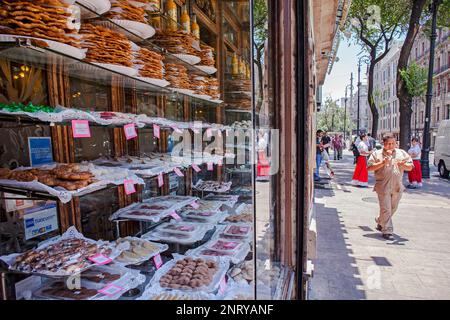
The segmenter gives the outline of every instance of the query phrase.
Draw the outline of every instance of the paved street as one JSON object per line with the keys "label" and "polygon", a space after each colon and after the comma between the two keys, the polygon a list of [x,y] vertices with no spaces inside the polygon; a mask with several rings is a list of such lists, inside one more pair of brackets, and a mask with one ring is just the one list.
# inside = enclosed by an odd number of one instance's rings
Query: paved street
{"label": "paved street", "polygon": [[406,191],[394,219],[394,240],[384,240],[376,229],[374,219],[378,211],[376,195],[372,190],[374,174],[370,172],[369,189],[357,188],[350,185],[354,167],[352,162],[353,156],[347,152],[343,161],[332,162],[336,175],[328,189],[316,189],[317,243],[317,258],[315,262],[314,276],[310,284],[310,299],[450,299],[450,181],[439,178],[433,165],[433,179],[426,181],[423,189]]}

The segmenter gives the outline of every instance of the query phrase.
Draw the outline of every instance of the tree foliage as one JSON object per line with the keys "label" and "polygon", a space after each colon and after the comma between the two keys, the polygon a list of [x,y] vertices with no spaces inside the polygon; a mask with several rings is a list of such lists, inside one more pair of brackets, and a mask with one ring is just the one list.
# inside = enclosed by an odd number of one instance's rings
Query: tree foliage
{"label": "tree foliage", "polygon": [[407,24],[407,17],[404,13],[409,4],[410,0],[398,0],[394,1],[388,0],[353,0],[349,12],[349,18],[347,24],[347,33],[351,36],[355,43],[361,46],[362,50],[369,57],[368,88],[368,102],[372,115],[372,134],[376,137],[378,128],[379,113],[374,101],[373,90],[375,89],[373,84],[375,65],[385,57],[389,52],[393,41],[404,31]]}
{"label": "tree foliage", "polygon": [[321,110],[317,115],[317,128],[323,130],[331,132],[344,132],[344,124],[347,132],[351,132],[354,127],[354,123],[351,123],[349,109],[347,109],[347,119],[345,124],[344,121],[345,117],[345,111],[344,106],[338,106],[337,102],[332,99],[331,97],[327,97]]}
{"label": "tree foliage", "polygon": [[425,95],[427,88],[427,80],[428,70],[422,67],[415,62],[411,62],[407,69],[400,70],[400,74],[402,78],[405,82],[406,86],[408,92],[411,97],[420,97]]}

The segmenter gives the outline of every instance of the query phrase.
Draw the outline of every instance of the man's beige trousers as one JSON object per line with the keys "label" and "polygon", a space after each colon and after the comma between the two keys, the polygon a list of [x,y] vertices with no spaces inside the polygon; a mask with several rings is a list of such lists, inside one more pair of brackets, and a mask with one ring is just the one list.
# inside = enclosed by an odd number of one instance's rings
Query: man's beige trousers
{"label": "man's beige trousers", "polygon": [[376,219],[377,223],[382,226],[382,234],[393,234],[393,226],[392,217],[397,210],[400,200],[402,196],[402,192],[398,193],[377,193],[379,202],[380,210],[379,215]]}

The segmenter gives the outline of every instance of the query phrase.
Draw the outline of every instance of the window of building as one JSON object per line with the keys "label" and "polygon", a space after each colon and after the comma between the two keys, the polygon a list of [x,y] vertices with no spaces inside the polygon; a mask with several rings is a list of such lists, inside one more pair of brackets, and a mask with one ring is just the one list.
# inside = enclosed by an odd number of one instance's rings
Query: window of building
{"label": "window of building", "polygon": [[422,42],[422,54],[424,54],[425,50],[425,44],[426,43]]}
{"label": "window of building", "polygon": [[436,122],[439,122],[440,120],[440,107],[437,107],[436,110]]}
{"label": "window of building", "polygon": [[450,105],[449,103],[446,107],[446,119],[450,119]]}
{"label": "window of building", "polygon": [[423,125],[424,122],[424,113],[422,110],[420,113],[420,120]]}
{"label": "window of building", "polygon": [[415,51],[415,57],[417,60],[418,56],[418,49],[416,46]]}

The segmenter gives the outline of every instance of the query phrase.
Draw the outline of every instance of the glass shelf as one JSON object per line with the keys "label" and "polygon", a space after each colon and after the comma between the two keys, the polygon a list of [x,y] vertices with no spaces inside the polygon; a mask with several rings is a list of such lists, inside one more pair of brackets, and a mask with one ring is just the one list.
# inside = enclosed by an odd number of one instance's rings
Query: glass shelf
{"label": "glass shelf", "polygon": [[155,85],[132,76],[104,67],[104,66],[82,60],[76,58],[49,48],[44,48],[31,45],[31,40],[18,36],[13,36],[21,38],[16,41],[0,42],[0,58],[4,58],[17,63],[31,65],[40,69],[47,70],[55,65],[63,67],[70,73],[70,77],[86,81],[92,81],[104,85],[111,85],[111,81],[119,81],[127,88],[134,88],[143,91],[147,94],[162,95],[171,95],[177,98],[184,97],[188,98],[190,102],[208,106],[218,107],[219,103],[214,102],[189,95],[167,88]]}
{"label": "glass shelf", "polygon": [[[91,13],[90,14],[91,17],[84,20],[86,22],[90,22],[94,24],[98,24],[99,22],[108,28],[123,34],[131,41],[144,48],[146,48],[161,54],[165,56],[165,62],[181,64],[187,68],[191,72],[201,75],[206,76],[210,76],[210,75],[194,65],[192,65],[177,57],[163,48],[157,45],[152,42],[151,38],[145,39],[139,35],[117,24],[111,20],[102,15],[100,15],[94,11],[80,3],[76,2],[77,5],[84,10]],[[153,14],[157,16],[158,15],[166,19],[171,19],[162,14],[159,12]]]}

